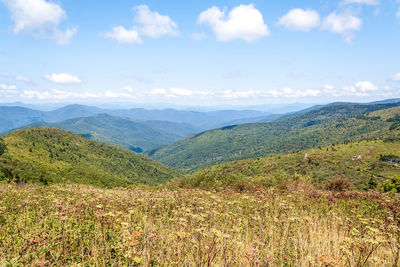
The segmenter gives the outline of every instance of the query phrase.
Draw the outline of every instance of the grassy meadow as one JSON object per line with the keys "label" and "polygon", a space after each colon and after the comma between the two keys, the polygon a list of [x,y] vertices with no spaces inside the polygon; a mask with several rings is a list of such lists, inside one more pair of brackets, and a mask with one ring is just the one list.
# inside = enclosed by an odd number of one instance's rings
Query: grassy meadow
{"label": "grassy meadow", "polygon": [[398,266],[400,246],[400,196],[374,192],[336,192],[321,191],[304,182],[293,182],[275,189],[255,188],[251,191],[238,193],[232,190],[216,192],[188,188],[182,189],[170,187],[154,188],[137,187],[120,189],[104,189],[83,185],[32,185],[0,184],[0,266],[59,266],[68,265],[91,266]]}

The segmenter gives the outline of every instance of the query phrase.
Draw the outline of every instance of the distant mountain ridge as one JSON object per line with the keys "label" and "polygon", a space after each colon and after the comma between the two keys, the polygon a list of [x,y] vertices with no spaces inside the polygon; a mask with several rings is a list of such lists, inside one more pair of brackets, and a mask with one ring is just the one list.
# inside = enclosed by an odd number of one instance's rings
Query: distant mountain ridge
{"label": "distant mountain ridge", "polygon": [[[169,166],[188,172],[195,171],[216,164],[240,159],[260,157],[277,154],[283,154],[344,141],[361,140],[366,137],[380,137],[391,132],[389,127],[397,127],[397,122],[392,122],[388,119],[395,121],[396,114],[400,114],[400,102],[389,104],[371,104],[335,103],[320,107],[316,107],[303,111],[283,116],[272,122],[235,125],[203,132],[154,151],[149,152],[149,156]],[[389,113],[383,116],[385,110]]]}
{"label": "distant mountain ridge", "polygon": [[187,111],[171,109],[164,109],[160,110],[139,108],[114,110],[82,105],[74,104],[69,105],[50,111],[41,111],[25,107],[13,106],[0,106],[0,133],[2,133],[25,126],[29,124],[40,122],[46,122],[53,123],[75,118],[90,117],[102,113],[125,118],[141,121],[164,121],[180,123],[186,123],[192,125],[200,130],[206,130],[220,127],[234,120],[246,120],[248,117],[251,121],[253,118],[265,116],[267,119],[270,114],[265,112],[249,110],[225,110],[204,112],[196,111]]}

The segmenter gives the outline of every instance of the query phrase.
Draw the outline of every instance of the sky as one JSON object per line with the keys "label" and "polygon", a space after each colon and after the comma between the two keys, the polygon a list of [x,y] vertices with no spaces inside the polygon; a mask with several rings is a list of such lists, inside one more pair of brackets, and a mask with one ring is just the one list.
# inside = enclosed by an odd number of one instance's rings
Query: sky
{"label": "sky", "polygon": [[92,0],[0,0],[0,102],[51,103],[165,103],[202,106],[223,105],[251,105],[289,103],[324,103],[338,101],[363,102],[400,97],[400,0],[341,0],[329,1],[315,0],[277,1],[251,0],[155,1],[120,0],[116,1]]}

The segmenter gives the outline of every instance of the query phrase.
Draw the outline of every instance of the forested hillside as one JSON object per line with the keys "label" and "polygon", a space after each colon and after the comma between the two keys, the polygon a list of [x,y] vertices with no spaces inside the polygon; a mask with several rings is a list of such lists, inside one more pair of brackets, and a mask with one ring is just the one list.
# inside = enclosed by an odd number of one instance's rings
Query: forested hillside
{"label": "forested hillside", "polygon": [[191,125],[183,123],[177,123],[165,121],[135,121],[131,119],[118,117],[105,114],[99,114],[89,117],[83,117],[71,119],[56,123],[52,123],[40,122],[29,125],[23,128],[52,127],[73,132],[89,139],[105,143],[118,145],[138,153],[148,150],[155,149],[170,144],[199,131],[198,129]]}
{"label": "forested hillside", "polygon": [[310,183],[322,189],[327,189],[335,183],[344,183],[342,190],[356,189],[363,190],[373,189],[385,191],[384,185],[400,175],[400,140],[385,139],[387,140],[362,141],[353,143],[334,145],[288,154],[263,158],[240,160],[210,167],[189,175],[181,181],[182,185],[186,184],[207,189],[222,188],[241,185],[259,185],[269,187],[281,185],[288,182],[299,181]]}
{"label": "forested hillside", "polygon": [[193,171],[219,163],[240,159],[262,157],[270,155],[288,153],[320,146],[367,139],[368,138],[382,138],[392,136],[398,137],[399,118],[400,108],[397,104],[384,104],[368,105],[345,103],[336,103],[307,111],[289,115],[268,123],[247,124],[230,126],[201,133],[178,142],[169,146],[153,151],[149,155],[153,158],[169,166],[186,171]]}
{"label": "forested hillside", "polygon": [[30,182],[46,184],[53,183],[68,183],[89,184],[104,187],[126,186],[133,184],[143,184],[154,185],[163,183],[176,176],[176,172],[150,159],[116,147],[109,146],[88,140],[78,135],[52,128],[37,128],[39,129],[19,130],[3,137],[6,148],[5,152],[0,157],[0,180],[17,182],[21,183]]}

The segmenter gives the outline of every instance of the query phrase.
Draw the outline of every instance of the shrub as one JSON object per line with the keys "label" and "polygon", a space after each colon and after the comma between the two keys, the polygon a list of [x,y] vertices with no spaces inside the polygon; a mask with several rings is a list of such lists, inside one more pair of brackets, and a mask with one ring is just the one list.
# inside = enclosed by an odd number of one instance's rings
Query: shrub
{"label": "shrub", "polygon": [[349,190],[353,188],[354,186],[348,179],[344,178],[337,178],[327,182],[325,186],[325,189],[331,191],[336,191],[341,192]]}
{"label": "shrub", "polygon": [[0,138],[0,155],[3,155],[6,150],[6,148],[7,148],[5,143],[4,143],[3,139]]}
{"label": "shrub", "polygon": [[383,184],[383,190],[386,192],[391,192],[400,193],[400,177],[395,177],[387,181]]}

